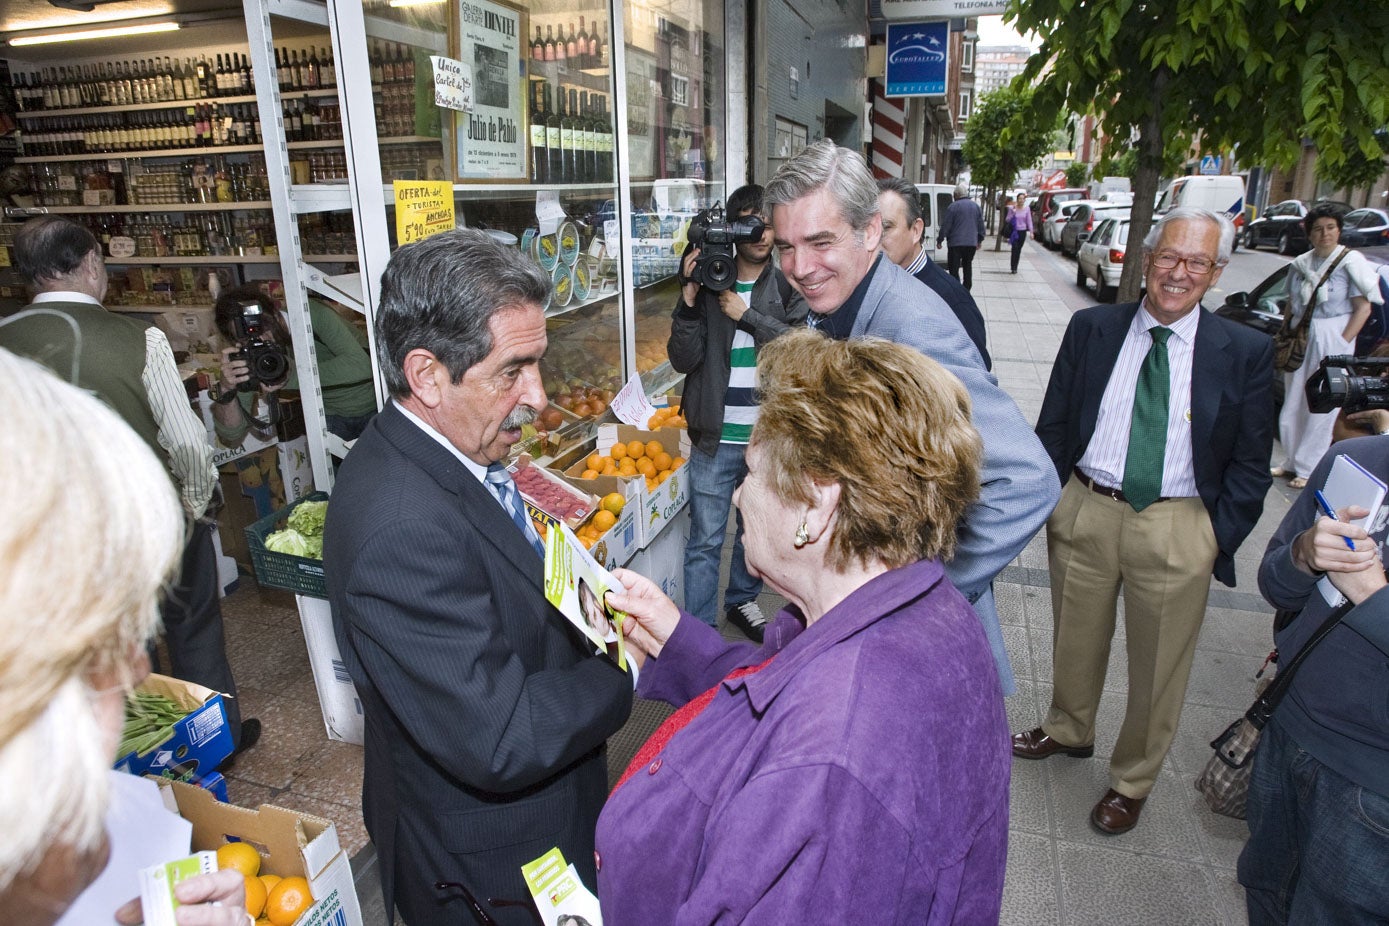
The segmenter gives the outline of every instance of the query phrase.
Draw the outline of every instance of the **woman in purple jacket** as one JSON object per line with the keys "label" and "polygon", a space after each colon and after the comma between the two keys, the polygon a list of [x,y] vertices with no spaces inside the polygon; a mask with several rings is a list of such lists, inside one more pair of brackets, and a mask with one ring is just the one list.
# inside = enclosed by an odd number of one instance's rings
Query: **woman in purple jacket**
{"label": "woman in purple jacket", "polygon": [[637,693],[681,707],[644,745],[609,799],[598,824],[598,886],[605,925],[820,922],[894,924],[997,923],[1006,855],[1010,759],[1004,709],[988,644],[976,614],[943,574],[939,560],[952,552],[957,520],[978,492],[979,438],[971,423],[968,393],[944,368],[910,348],[877,340],[838,342],[801,330],[771,342],[759,357],[760,416],[748,448],[748,474],[734,500],[744,520],[747,566],[792,603],[768,627],[763,646],[725,642],[716,631],[680,610],[649,581],[623,569],[616,572],[628,593],[609,593],[612,605],[633,615],[626,625],[635,649],[647,656]]}

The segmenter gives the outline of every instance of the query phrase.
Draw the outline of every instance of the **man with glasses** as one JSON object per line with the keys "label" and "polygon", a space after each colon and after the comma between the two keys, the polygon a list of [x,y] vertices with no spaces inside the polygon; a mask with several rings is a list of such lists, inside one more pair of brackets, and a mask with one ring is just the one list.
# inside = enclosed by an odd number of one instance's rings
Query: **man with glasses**
{"label": "man with glasses", "polygon": [[1177,728],[1212,575],[1227,585],[1235,585],[1233,555],[1259,518],[1271,478],[1266,465],[1273,437],[1272,344],[1269,337],[1200,309],[1200,299],[1219,277],[1232,252],[1234,228],[1224,215],[1184,207],[1165,214],[1144,241],[1146,294],[1141,303],[1093,307],[1073,315],[1056,358],[1036,430],[1066,487],[1047,525],[1054,628],[1052,705],[1041,727],[1013,735],[1013,753],[1021,758],[1090,757],[1120,591],[1124,594],[1128,675],[1128,705],[1110,763],[1110,788],[1090,814],[1093,826],[1111,836],[1134,828]]}
{"label": "man with glasses", "polygon": [[946,565],[946,574],[975,607],[993,650],[1003,693],[1013,694],[1015,687],[990,583],[1033,537],[1055,505],[1060,490],[1041,444],[1028,433],[1024,416],[986,368],[979,352],[947,304],[883,254],[883,227],[876,183],[861,155],[825,140],[810,146],[781,166],[766,187],[763,202],[774,227],[773,240],[783,274],[808,303],[810,324],[832,338],[877,337],[910,346],[942,364],[964,384],[971,396],[973,422],[984,444],[980,494],[959,525],[955,557]]}

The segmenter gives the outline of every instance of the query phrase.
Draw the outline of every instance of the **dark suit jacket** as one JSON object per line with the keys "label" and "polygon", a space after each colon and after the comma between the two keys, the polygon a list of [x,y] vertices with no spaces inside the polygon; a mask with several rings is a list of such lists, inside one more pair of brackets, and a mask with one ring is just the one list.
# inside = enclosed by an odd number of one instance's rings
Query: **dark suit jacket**
{"label": "dark suit jacket", "polygon": [[[1270,482],[1269,464],[1275,421],[1272,393],[1272,340],[1267,336],[1198,308],[1201,313],[1194,345],[1191,391],[1191,428],[1196,487],[1212,521],[1219,552],[1212,572],[1223,584],[1235,585],[1233,555],[1259,519]],[[1073,314],[1055,361],[1036,429],[1064,484],[1086,449],[1094,431],[1101,400],[1138,303],[1092,307]]]}
{"label": "dark suit jacket", "polygon": [[[386,910],[394,903],[411,925],[473,921],[457,892],[435,891],[434,881],[462,882],[479,898],[529,899],[519,867],[557,845],[591,888],[595,883],[592,837],[607,787],[604,742],[629,716],[632,681],[608,659],[591,656],[591,646],[542,596],[542,562],[486,487],[447,450],[390,404],[372,421],[341,468],[330,503],[324,546],[325,574],[338,645],[364,706],[365,728],[364,819],[380,857]],[[491,909],[497,922],[531,925],[524,909]]]}
{"label": "dark suit jacket", "polygon": [[992,370],[991,358],[986,347],[986,326],[981,312],[967,289],[927,257],[927,262],[913,275],[921,282],[930,288],[942,298],[960,322],[966,333],[978,349],[986,370]]}

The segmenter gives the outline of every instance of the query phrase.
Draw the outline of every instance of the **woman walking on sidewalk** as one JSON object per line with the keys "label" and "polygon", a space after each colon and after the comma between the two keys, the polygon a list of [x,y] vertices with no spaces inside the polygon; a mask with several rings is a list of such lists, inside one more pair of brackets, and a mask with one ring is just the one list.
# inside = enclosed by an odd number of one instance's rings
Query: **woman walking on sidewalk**
{"label": "woman walking on sidewalk", "polygon": [[1020,254],[1029,234],[1034,231],[1032,212],[1025,206],[1025,195],[1020,193],[1017,197],[1015,205],[1009,208],[1004,227],[1009,232],[1011,273],[1017,274]]}

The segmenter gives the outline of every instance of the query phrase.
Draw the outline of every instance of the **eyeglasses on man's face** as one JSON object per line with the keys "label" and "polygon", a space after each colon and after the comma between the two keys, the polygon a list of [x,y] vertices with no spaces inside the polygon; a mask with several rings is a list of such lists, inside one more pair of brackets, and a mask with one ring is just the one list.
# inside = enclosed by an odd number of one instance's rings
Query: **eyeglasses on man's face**
{"label": "eyeglasses on man's face", "polygon": [[1158,269],[1169,270],[1174,269],[1180,264],[1185,266],[1187,272],[1197,276],[1205,276],[1222,264],[1204,257],[1183,257],[1170,252],[1157,252],[1150,256],[1152,266]]}

